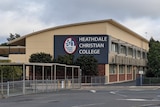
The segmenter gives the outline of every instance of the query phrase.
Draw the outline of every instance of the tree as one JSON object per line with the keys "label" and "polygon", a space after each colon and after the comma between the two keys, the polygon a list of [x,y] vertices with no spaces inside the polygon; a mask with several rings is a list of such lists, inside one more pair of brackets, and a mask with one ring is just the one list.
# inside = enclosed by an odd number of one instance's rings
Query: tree
{"label": "tree", "polygon": [[63,56],[59,55],[57,59],[54,60],[54,62],[65,64],[72,65],[74,64],[74,55],[70,55],[68,54]]}
{"label": "tree", "polygon": [[[52,60],[52,56],[49,54],[42,52],[38,53],[35,53],[30,56],[29,61],[29,62],[42,63],[49,63],[54,62]],[[42,76],[42,66],[35,66],[36,74],[36,76]],[[46,70],[45,74],[46,76],[45,77],[49,76],[48,75],[47,72],[48,74],[51,70],[50,67],[46,66],[47,67],[44,67],[45,72]]]}
{"label": "tree", "polygon": [[82,71],[82,75],[88,75],[89,76],[98,75],[98,70],[97,69],[98,65],[98,61],[92,56],[81,56],[76,59],[75,64],[81,67]]}
{"label": "tree", "polygon": [[[18,66],[0,66],[0,73],[1,71],[0,76],[2,73],[3,77],[3,80],[6,81],[12,81],[21,79],[22,75],[22,68]],[[0,77],[1,79],[1,75]]]}
{"label": "tree", "polygon": [[152,37],[149,42],[149,51],[147,56],[148,60],[148,64],[147,65],[148,69],[146,75],[149,76],[154,76],[159,77],[160,75],[160,42],[159,41],[155,41]]}
{"label": "tree", "polygon": [[9,41],[13,40],[20,37],[20,35],[16,33],[15,34],[15,35],[11,33],[10,32],[10,37],[6,39]]}
{"label": "tree", "polygon": [[46,53],[41,52],[39,53],[35,53],[30,56],[29,62],[33,62],[46,63],[51,63],[52,61],[52,56],[51,55]]}
{"label": "tree", "polygon": [[9,44],[5,43],[1,43],[0,46],[7,46]]}
{"label": "tree", "polygon": [[[70,65],[72,65],[76,64],[76,65],[81,67],[82,71],[82,75],[90,75],[88,76],[98,75],[98,69],[97,71],[98,61],[92,56],[81,56],[77,58],[75,62],[74,61],[74,55],[67,55],[69,54],[62,56],[59,55],[57,59],[54,59],[54,62],[59,63]],[[52,60],[52,56],[49,54],[44,53],[40,52],[42,53],[36,53],[31,55],[29,61],[30,62],[35,62],[46,63],[53,62]],[[64,68],[62,67],[58,67],[59,68],[56,68],[60,70]],[[41,69],[39,66],[39,70],[41,73]]]}
{"label": "tree", "polygon": [[21,36],[19,34],[15,33],[15,38],[19,38]]}
{"label": "tree", "polygon": [[[21,79],[22,75],[22,67],[18,66],[0,66],[0,79],[1,77],[1,73],[3,76],[3,80],[6,81],[10,81],[14,80]],[[8,60],[0,60],[0,63],[9,63],[12,61]]]}
{"label": "tree", "polygon": [[[15,35],[11,33],[10,34],[10,35],[7,39],[7,41],[10,41],[20,37],[20,35],[16,33],[15,34]],[[3,43],[1,43],[0,46],[7,46],[9,45],[5,42]]]}
{"label": "tree", "polygon": [[[82,75],[86,75],[90,76],[94,75],[98,75],[98,69],[97,71],[98,61],[92,56],[82,56],[78,57],[74,62],[74,55],[67,55],[69,54],[62,56],[58,56],[58,58],[53,61],[55,62],[65,64],[72,65],[76,65],[81,67],[82,71]],[[59,67],[59,69],[63,69],[61,68]]]}

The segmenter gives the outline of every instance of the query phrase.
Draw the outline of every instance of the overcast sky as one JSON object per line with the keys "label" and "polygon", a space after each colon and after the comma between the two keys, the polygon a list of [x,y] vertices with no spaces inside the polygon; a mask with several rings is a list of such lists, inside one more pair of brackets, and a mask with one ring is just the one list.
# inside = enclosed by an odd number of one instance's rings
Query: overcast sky
{"label": "overcast sky", "polygon": [[0,0],[0,43],[8,41],[5,39],[10,36],[8,35],[11,33],[15,34],[16,33],[20,34],[21,36],[43,29],[60,25],[70,24],[73,23],[91,21],[108,19],[112,19],[120,23],[125,26],[144,37],[148,39],[152,36],[154,38],[158,40],[160,40],[160,0]]}

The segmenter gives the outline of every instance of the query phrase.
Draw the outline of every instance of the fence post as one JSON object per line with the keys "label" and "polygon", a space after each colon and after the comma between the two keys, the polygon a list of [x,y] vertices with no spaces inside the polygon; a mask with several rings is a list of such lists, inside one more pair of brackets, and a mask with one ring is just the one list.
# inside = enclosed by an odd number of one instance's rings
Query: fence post
{"label": "fence post", "polygon": [[46,92],[48,92],[48,79],[44,80],[46,81]]}
{"label": "fence post", "polygon": [[9,87],[10,89],[9,84],[9,80],[7,83],[7,95],[9,98]]}
{"label": "fence post", "polygon": [[58,84],[54,78],[54,91],[56,91],[57,90]]}
{"label": "fence post", "polygon": [[92,76],[91,79],[91,87],[92,85],[93,80],[92,82]]}
{"label": "fence post", "polygon": [[26,87],[25,82],[25,77],[26,79],[25,75],[26,77],[25,72],[26,72],[25,69],[25,64],[21,65],[23,66],[23,94],[25,94],[25,85]]}
{"label": "fence post", "polygon": [[37,86],[37,79],[34,80],[35,88],[35,92],[36,94],[38,90],[36,89],[38,89]]}
{"label": "fence post", "polygon": [[149,78],[149,85],[151,85],[151,78]]}

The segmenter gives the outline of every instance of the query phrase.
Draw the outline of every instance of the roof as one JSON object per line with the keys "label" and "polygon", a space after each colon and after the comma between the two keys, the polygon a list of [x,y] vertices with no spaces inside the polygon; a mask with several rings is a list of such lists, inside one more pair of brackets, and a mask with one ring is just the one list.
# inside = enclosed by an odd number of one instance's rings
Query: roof
{"label": "roof", "polygon": [[38,31],[25,35],[21,37],[8,42],[8,44],[12,44],[11,45],[18,42],[23,44],[24,47],[25,43],[24,45],[25,41],[25,37],[26,38],[33,35],[48,31],[62,28],[74,26],[84,25],[91,24],[100,23],[107,22],[124,30],[125,31],[134,35],[138,38],[144,40],[142,41],[148,42],[148,40],[136,33],[126,27],[121,24],[117,22],[112,19],[106,19],[108,20],[103,20],[93,21],[83,22],[70,24],[58,26],[45,29]]}
{"label": "roof", "polygon": [[13,62],[9,63],[0,63],[0,67],[1,65],[6,66],[4,65],[8,66],[6,65],[17,66],[21,65],[32,66],[36,65],[41,66],[51,66],[55,65],[58,66],[71,67],[80,68],[80,66],[73,65],[69,65],[57,63],[37,63],[39,62],[35,63],[16,63]]}

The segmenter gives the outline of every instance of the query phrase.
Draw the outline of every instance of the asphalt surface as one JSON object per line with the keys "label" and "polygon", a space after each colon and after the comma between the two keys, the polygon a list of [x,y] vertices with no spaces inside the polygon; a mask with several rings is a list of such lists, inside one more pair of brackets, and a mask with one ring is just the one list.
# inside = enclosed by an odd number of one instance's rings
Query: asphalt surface
{"label": "asphalt surface", "polygon": [[127,86],[105,86],[101,87],[92,87],[84,88],[76,90],[63,90],[55,92],[50,93],[36,94],[21,96],[10,97],[5,99],[0,99],[0,107],[160,107],[160,88],[158,87],[145,87]]}
{"label": "asphalt surface", "polygon": [[1,99],[0,100],[0,107],[160,107],[160,86],[136,86],[135,81],[130,82],[114,84],[110,84],[102,86],[84,86],[83,85],[81,89],[73,90],[63,90],[54,92],[46,93],[35,94],[19,96],[12,97]]}

